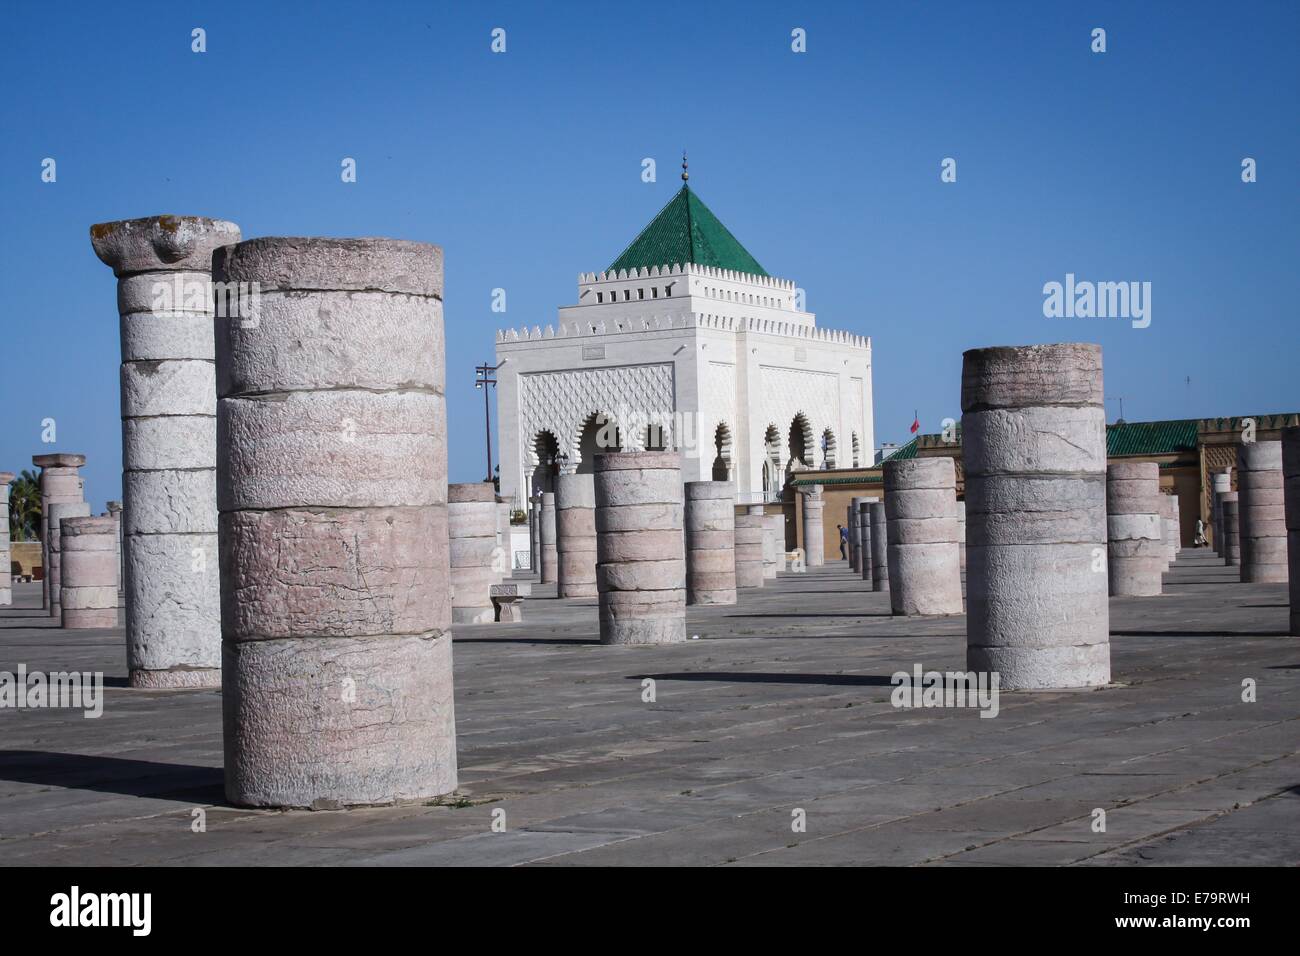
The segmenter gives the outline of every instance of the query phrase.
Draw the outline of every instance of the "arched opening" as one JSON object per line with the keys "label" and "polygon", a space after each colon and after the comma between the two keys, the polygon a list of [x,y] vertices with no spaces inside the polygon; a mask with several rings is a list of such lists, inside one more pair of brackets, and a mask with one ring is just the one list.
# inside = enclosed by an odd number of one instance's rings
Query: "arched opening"
{"label": "arched opening", "polygon": [[851,436],[852,467],[857,468],[861,466],[861,452],[859,439],[855,431]]}
{"label": "arched opening", "polygon": [[588,416],[584,422],[579,434],[578,443],[579,459],[576,469],[577,473],[588,474],[593,472],[595,454],[621,451],[622,447],[621,437],[616,422],[603,412],[597,412]]}
{"label": "arched opening", "polygon": [[560,463],[558,441],[550,431],[541,431],[535,436],[533,446],[533,468],[530,485],[532,494],[537,495],[554,491],[554,477],[559,474]]}
{"label": "arched opening", "polygon": [[718,423],[714,437],[715,456],[712,467],[712,481],[732,481],[732,439],[730,430],[725,423]]}
{"label": "arched opening", "polygon": [[763,486],[766,500],[774,500],[779,497],[783,482],[781,466],[781,455],[780,432],[774,424],[770,424],[766,429],[764,441]]}
{"label": "arched opening", "polygon": [[836,468],[836,441],[833,431],[828,427],[823,432],[821,440],[821,449],[823,462],[822,467],[825,469],[832,469]]}
{"label": "arched opening", "polygon": [[803,413],[798,413],[791,422],[788,435],[789,458],[787,464],[787,473],[792,472],[801,468],[811,467],[811,461],[813,449],[813,433],[811,427]]}

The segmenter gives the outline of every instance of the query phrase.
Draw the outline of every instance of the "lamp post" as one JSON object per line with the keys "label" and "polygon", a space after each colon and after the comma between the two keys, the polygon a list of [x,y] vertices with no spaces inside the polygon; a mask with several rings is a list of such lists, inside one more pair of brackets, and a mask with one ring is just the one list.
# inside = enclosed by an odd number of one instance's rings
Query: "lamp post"
{"label": "lamp post", "polygon": [[485,364],[476,367],[476,375],[475,388],[483,390],[485,405],[485,433],[487,460],[487,469],[485,481],[490,482],[494,481],[491,445],[490,410],[488,391],[488,386],[493,386],[497,384],[494,373],[499,366],[492,366]]}

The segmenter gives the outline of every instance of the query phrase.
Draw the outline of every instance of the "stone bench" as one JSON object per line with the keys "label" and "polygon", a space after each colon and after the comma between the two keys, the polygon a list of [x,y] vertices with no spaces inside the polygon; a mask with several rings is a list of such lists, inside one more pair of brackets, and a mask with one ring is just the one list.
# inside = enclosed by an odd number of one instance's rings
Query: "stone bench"
{"label": "stone bench", "polygon": [[490,595],[495,611],[495,621],[503,623],[522,623],[522,609],[523,599],[531,594],[531,584],[527,582],[512,582],[492,585],[490,589]]}

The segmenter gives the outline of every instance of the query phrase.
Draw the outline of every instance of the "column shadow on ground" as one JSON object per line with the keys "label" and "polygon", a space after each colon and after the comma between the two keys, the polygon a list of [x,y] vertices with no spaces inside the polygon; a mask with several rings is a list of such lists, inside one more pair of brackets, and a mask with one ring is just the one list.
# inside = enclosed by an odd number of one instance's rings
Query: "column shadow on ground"
{"label": "column shadow on ground", "polygon": [[890,677],[877,675],[860,675],[717,671],[713,672],[679,672],[642,674],[625,676],[629,680],[683,681],[706,682],[782,684],[840,686],[894,686]]}
{"label": "column shadow on ground", "polygon": [[0,780],[18,783],[159,799],[181,799],[190,804],[229,806],[224,798],[223,769],[185,764],[173,764],[127,758],[32,750],[0,750]]}

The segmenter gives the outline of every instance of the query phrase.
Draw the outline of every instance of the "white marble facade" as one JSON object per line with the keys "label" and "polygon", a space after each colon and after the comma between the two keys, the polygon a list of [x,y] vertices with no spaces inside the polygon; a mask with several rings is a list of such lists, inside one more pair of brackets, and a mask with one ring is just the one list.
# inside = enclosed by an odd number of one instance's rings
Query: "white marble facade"
{"label": "white marble facade", "polygon": [[760,501],[778,494],[790,470],[802,467],[870,465],[874,445],[870,338],[816,327],[814,314],[797,310],[803,294],[790,281],[689,263],[578,276],[578,304],[559,308],[557,324],[497,332],[497,388],[501,495],[521,502],[540,489],[550,491],[550,476],[560,469],[590,471],[592,454],[617,441],[623,447],[676,447],[683,451],[683,480],[734,479],[740,501]]}

